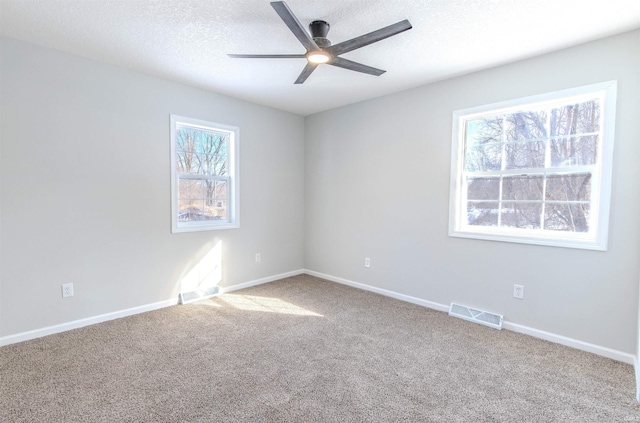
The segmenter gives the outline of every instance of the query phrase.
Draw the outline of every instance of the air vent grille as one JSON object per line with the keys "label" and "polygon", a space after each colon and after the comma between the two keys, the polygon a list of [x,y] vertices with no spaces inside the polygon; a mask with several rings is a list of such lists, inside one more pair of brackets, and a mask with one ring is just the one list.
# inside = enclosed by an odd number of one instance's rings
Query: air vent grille
{"label": "air vent grille", "polygon": [[453,303],[451,303],[449,314],[451,316],[457,317],[474,322],[497,329],[502,329],[503,320],[503,316],[498,314],[488,312]]}
{"label": "air vent grille", "polygon": [[212,297],[218,293],[218,287],[212,287],[204,290],[188,292],[179,294],[179,304],[185,304],[196,301]]}

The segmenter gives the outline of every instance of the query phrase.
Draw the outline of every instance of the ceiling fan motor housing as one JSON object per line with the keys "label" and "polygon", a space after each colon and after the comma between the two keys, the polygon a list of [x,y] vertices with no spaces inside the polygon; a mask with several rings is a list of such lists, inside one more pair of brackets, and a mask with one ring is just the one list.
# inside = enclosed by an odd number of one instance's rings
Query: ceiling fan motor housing
{"label": "ceiling fan motor housing", "polygon": [[309,28],[313,39],[317,45],[321,48],[325,48],[330,46],[331,42],[326,38],[330,28],[330,25],[325,21],[321,20],[317,20],[309,23]]}

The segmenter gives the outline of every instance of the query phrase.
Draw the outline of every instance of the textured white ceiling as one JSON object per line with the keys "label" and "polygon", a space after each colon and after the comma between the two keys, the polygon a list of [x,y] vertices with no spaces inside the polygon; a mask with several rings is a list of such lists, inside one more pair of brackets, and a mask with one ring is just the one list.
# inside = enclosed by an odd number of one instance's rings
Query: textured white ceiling
{"label": "textured white ceiling", "polygon": [[335,44],[408,18],[414,29],[346,54],[346,58],[388,71],[381,76],[375,77],[322,64],[302,86],[292,84],[305,65],[305,59],[230,59],[226,53],[301,53],[305,51],[266,0],[0,0],[0,34],[6,36],[277,108],[305,115],[485,68],[514,61],[640,27],[640,0],[288,0],[287,4],[305,27],[313,20],[322,19],[332,24],[328,37]]}

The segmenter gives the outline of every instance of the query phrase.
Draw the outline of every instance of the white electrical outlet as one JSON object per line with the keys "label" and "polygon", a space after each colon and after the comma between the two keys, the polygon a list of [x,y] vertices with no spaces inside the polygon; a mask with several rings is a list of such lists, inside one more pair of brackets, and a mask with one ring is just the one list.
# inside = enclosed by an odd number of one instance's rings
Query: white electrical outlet
{"label": "white electrical outlet", "polygon": [[365,257],[364,261],[364,265],[367,269],[368,268],[370,267],[370,259],[369,257]]}
{"label": "white electrical outlet", "polygon": [[260,263],[261,261],[261,255],[260,253],[256,253],[255,257],[255,261],[256,263]]}
{"label": "white electrical outlet", "polygon": [[520,299],[524,299],[525,289],[526,288],[522,285],[514,284],[513,289],[513,297],[516,298]]}
{"label": "white electrical outlet", "polygon": [[74,292],[73,283],[62,284],[62,296],[63,298],[70,297],[74,296]]}

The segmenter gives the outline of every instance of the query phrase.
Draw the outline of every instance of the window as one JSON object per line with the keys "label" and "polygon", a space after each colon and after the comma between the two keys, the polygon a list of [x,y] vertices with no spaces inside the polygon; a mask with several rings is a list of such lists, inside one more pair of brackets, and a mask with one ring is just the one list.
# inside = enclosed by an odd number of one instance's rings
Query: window
{"label": "window", "polygon": [[180,232],[235,228],[239,227],[238,202],[238,142],[239,129],[235,127],[172,115],[171,120],[171,149],[172,165],[171,180],[172,202],[172,233]]}
{"label": "window", "polygon": [[616,81],[603,83],[495,104],[456,111],[453,115],[451,198],[449,234],[452,236],[599,250],[606,250],[614,132]]}

